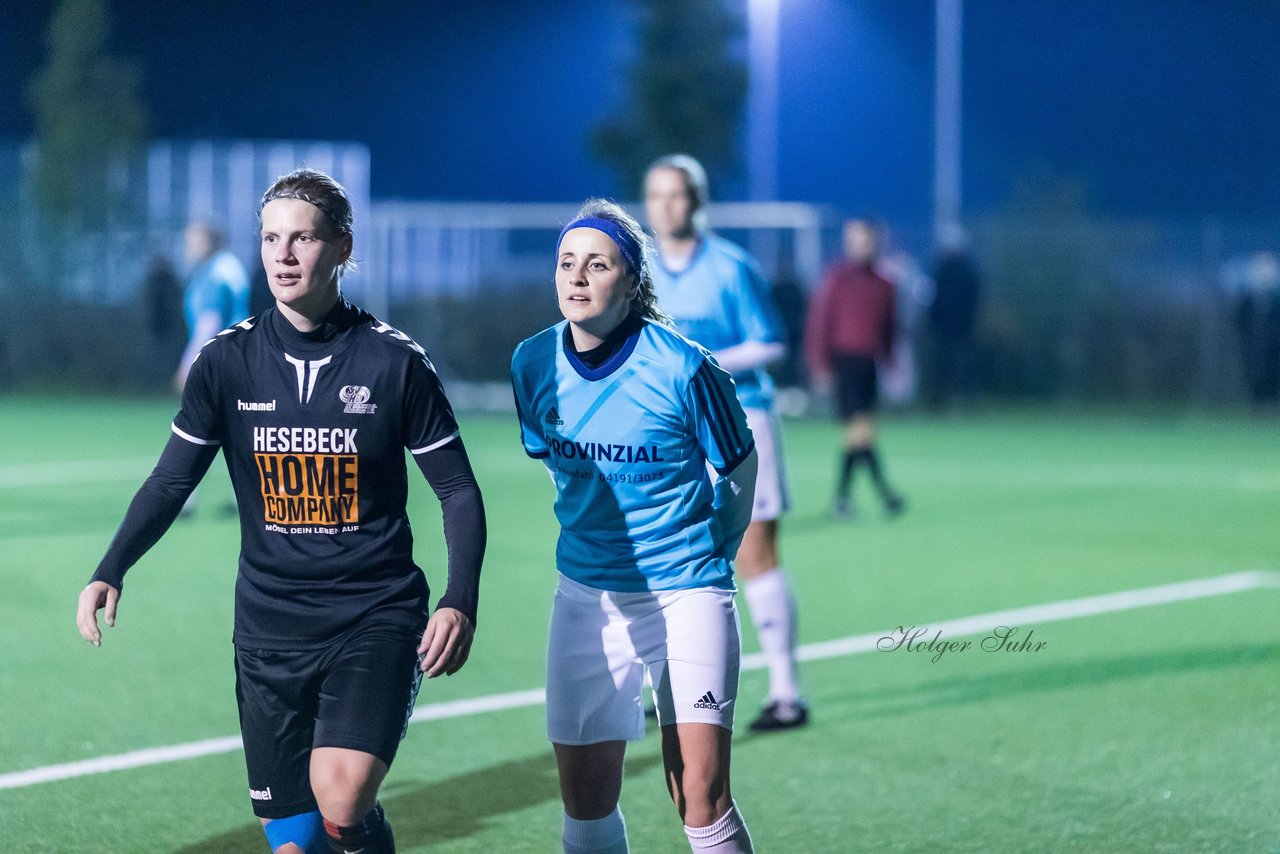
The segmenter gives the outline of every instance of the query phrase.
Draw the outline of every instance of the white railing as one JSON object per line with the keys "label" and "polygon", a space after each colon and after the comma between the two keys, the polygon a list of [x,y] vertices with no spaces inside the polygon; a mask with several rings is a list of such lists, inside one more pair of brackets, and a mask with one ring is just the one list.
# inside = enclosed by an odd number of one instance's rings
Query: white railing
{"label": "white railing", "polygon": [[[555,234],[575,213],[578,203],[500,203],[383,201],[372,204],[370,227],[371,242],[365,256],[365,300],[377,311],[396,301],[415,296],[461,295],[482,287],[502,290],[549,278],[552,270],[551,253]],[[728,233],[761,259],[767,271],[783,268],[803,282],[817,278],[824,260],[823,228],[832,225],[832,217],[814,204],[780,203],[727,203],[711,205],[707,215],[715,230]],[[629,204],[628,210],[642,212],[643,205]]]}

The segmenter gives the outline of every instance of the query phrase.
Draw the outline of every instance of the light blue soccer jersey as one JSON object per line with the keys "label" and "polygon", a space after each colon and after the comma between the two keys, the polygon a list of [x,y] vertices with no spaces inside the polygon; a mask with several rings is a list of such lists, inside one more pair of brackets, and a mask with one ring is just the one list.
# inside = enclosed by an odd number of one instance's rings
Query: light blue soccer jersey
{"label": "light blue soccer jersey", "polygon": [[[659,305],[675,319],[681,333],[714,353],[748,341],[771,343],[786,341],[783,327],[769,292],[769,287],[755,261],[737,245],[712,234],[705,234],[688,267],[679,273],[671,272],[658,263],[653,275]],[[773,398],[773,383],[762,367],[733,374],[739,399],[745,408],[769,409]]]}
{"label": "light blue soccer jersey", "polygon": [[219,329],[227,328],[249,316],[249,279],[243,266],[233,254],[226,250],[221,250],[198,265],[192,272],[185,290],[184,303],[184,315],[189,330],[195,330],[201,315],[213,312],[221,317]]}
{"label": "light blue soccer jersey", "polygon": [[573,580],[598,589],[627,592],[705,587],[732,588],[732,557],[712,510],[714,490],[707,463],[723,474],[731,471],[750,455],[755,445],[728,374],[715,365],[704,350],[667,327],[633,318],[637,327],[617,353],[593,370],[565,347],[566,321],[521,342],[512,357],[512,377],[523,445],[530,456],[544,460],[554,474],[557,490],[555,512],[562,528],[556,552],[558,569]]}

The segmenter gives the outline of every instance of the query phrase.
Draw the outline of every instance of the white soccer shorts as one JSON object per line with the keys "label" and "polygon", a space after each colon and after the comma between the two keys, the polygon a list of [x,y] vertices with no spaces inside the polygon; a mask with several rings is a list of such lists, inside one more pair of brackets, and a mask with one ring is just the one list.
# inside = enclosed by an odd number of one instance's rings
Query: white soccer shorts
{"label": "white soccer shorts", "polygon": [[780,517],[789,507],[789,492],[786,476],[781,437],[781,426],[776,416],[768,410],[755,408],[744,408],[746,419],[754,438],[758,463],[758,467],[751,521],[772,521]]}
{"label": "white soccer shorts", "polygon": [[712,588],[628,593],[601,590],[583,585],[561,574],[553,603],[548,654],[547,703],[548,739],[556,744],[579,745],[619,740],[640,740],[645,733],[640,689],[647,669],[660,723],[706,723],[732,729],[739,674],[740,632],[733,591]]}

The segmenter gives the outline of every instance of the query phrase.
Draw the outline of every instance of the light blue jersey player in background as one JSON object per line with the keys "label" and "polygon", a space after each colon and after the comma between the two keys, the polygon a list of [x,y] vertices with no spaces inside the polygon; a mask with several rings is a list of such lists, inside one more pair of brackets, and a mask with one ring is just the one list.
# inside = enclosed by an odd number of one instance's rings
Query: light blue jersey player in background
{"label": "light blue jersey player in background", "polygon": [[[250,286],[247,272],[235,255],[225,248],[225,237],[221,231],[208,222],[196,221],[189,225],[184,234],[186,258],[191,268],[184,291],[183,310],[189,338],[173,380],[176,391],[181,396],[192,365],[204,346],[220,332],[249,317]],[[182,517],[188,517],[196,510],[198,489],[191,492],[181,511]],[[235,507],[233,498],[227,512],[234,512]]]}
{"label": "light blue jersey player in background", "polygon": [[730,789],[731,738],[741,651],[731,563],[750,520],[756,462],[753,439],[729,376],[698,346],[676,332],[654,302],[650,242],[637,221],[613,202],[590,201],[561,234],[556,250],[556,291],[564,321],[524,341],[512,356],[512,378],[524,449],[547,465],[556,486],[555,513],[561,528],[556,554],[558,574],[548,643],[547,728],[556,756],[564,808],[562,844],[567,854],[628,852],[626,828],[619,805],[626,742],[644,737],[641,687],[647,674],[656,699],[666,779],[692,851],[743,854],[754,849]]}
{"label": "light blue jersey player in background", "polygon": [[709,194],[706,173],[696,159],[679,153],[656,160],[647,171],[644,190],[649,225],[655,235],[659,258],[653,276],[660,305],[673,316],[681,333],[710,350],[719,365],[731,373],[755,439],[759,461],[752,521],[737,555],[736,568],[769,670],[771,687],[764,708],[751,725],[753,731],[772,731],[802,726],[808,723],[809,711],[799,689],[796,659],[796,620],[794,600],[785,574],[779,565],[777,542],[779,518],[789,504],[779,423],[772,410],[774,389],[764,367],[786,355],[785,333],[757,263],[740,247],[704,229]]}
{"label": "light blue jersey player in background", "polygon": [[222,232],[207,222],[194,222],[186,229],[184,237],[187,261],[192,265],[185,288],[183,308],[189,339],[174,379],[175,388],[181,393],[191,366],[203,346],[218,333],[249,316],[249,279],[244,267],[234,254],[224,247],[225,239]]}

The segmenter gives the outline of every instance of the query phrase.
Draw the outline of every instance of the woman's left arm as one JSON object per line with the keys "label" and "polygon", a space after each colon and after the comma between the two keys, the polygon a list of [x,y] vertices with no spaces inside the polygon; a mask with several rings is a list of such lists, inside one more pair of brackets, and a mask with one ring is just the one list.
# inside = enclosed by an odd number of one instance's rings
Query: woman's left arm
{"label": "woman's left arm", "polygon": [[758,461],[754,447],[746,458],[733,470],[719,477],[716,482],[713,509],[724,537],[722,544],[726,556],[732,558],[736,555],[751,518],[754,500]]}

